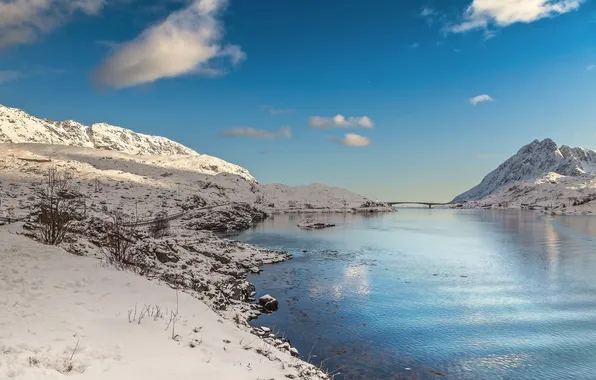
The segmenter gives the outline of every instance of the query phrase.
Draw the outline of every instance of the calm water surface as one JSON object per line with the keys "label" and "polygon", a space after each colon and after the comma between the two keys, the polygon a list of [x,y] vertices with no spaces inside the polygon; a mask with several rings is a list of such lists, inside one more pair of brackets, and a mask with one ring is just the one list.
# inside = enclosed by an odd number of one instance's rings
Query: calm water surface
{"label": "calm water surface", "polygon": [[288,336],[304,357],[311,356],[315,365],[323,361],[327,368],[340,374],[335,379],[596,379],[596,219],[588,217],[544,217],[528,212],[516,212],[403,209],[398,213],[382,215],[320,215],[315,218],[336,222],[336,228],[307,232],[295,227],[303,216],[289,215],[276,216],[255,228],[238,235],[235,239],[270,248],[287,250],[294,254],[294,260],[265,267],[263,272],[250,278],[257,288],[258,296],[269,293],[280,301],[280,311],[260,318],[252,324],[272,327]]}

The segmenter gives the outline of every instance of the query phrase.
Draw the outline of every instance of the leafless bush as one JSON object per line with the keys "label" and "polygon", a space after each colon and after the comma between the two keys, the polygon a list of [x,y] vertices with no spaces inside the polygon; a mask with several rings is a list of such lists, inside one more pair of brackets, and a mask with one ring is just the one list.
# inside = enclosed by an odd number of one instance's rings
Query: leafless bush
{"label": "leafless bush", "polygon": [[68,233],[71,226],[77,219],[81,217],[80,213],[82,206],[81,195],[72,185],[72,176],[66,172],[60,172],[54,167],[50,167],[46,175],[46,186],[40,193],[40,200],[37,206],[38,212],[39,234],[39,238],[44,244],[56,245],[60,244]]}
{"label": "leafless bush", "polygon": [[134,226],[124,224],[123,219],[123,214],[117,211],[112,214],[112,221],[109,227],[105,240],[105,244],[102,248],[102,252],[109,263],[116,266],[131,266],[136,264],[135,259],[136,252],[134,248],[136,243],[134,239],[136,234],[136,227]]}
{"label": "leafless bush", "polygon": [[149,227],[149,233],[155,238],[161,238],[169,233],[170,226],[170,222],[167,218],[167,215],[163,213],[160,213],[153,223]]}

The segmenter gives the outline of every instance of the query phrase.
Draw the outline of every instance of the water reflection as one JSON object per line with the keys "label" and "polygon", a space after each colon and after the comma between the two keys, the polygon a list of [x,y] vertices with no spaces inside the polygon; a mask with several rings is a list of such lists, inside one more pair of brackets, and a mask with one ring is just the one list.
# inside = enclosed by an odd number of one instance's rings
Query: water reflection
{"label": "water reflection", "polygon": [[332,369],[342,367],[340,379],[438,378],[436,372],[453,379],[527,379],[596,378],[596,280],[592,277],[596,270],[595,251],[596,223],[593,218],[581,217],[550,218],[527,212],[443,210],[401,210],[398,214],[368,216],[323,214],[316,217],[338,224],[336,228],[309,232],[296,229],[300,215],[280,215],[239,236],[242,241],[294,252],[295,260],[267,267],[261,275],[251,278],[260,293],[271,293],[283,302],[279,312],[259,319],[256,324],[274,324],[286,332],[300,351],[315,353],[315,362],[324,361]]}

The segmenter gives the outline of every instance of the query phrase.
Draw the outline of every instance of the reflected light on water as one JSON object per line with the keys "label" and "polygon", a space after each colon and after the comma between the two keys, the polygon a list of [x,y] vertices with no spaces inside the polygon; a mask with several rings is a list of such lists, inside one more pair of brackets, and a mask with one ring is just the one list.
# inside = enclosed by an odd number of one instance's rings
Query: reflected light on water
{"label": "reflected light on water", "polygon": [[547,380],[596,378],[596,218],[551,218],[528,212],[438,210],[401,210],[397,213],[364,218],[358,215],[320,215],[321,220],[338,223],[336,228],[311,233],[296,229],[294,220],[282,215],[238,236],[240,240],[274,249],[286,249],[294,254],[294,260],[266,267],[262,273],[250,277],[260,295],[268,293],[280,300],[280,311],[252,322],[259,325],[273,325],[287,334],[300,352],[311,352],[331,370],[343,368],[335,380],[436,379],[440,372],[444,379],[482,380],[486,379]]}

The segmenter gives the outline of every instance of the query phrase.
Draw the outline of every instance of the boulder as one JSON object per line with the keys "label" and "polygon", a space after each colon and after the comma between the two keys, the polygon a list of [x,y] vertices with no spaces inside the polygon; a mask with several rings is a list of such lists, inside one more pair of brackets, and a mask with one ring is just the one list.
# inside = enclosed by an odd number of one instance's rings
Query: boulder
{"label": "boulder", "polygon": [[289,349],[291,355],[295,357],[299,357],[300,356],[299,352],[296,348],[292,347],[291,349],[290,347],[290,351]]}
{"label": "boulder", "polygon": [[277,311],[278,309],[278,301],[274,298],[268,294],[259,298],[259,305],[261,305],[265,310],[270,312]]}

